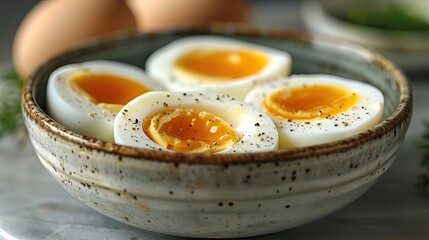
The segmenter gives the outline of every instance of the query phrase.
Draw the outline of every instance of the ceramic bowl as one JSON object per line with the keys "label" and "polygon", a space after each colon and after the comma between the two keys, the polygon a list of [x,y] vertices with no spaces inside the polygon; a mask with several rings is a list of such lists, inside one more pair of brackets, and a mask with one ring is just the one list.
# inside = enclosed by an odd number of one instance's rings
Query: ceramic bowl
{"label": "ceramic bowl", "polygon": [[[354,2],[362,5],[362,1],[346,1],[340,2],[331,0],[323,1],[307,0],[302,2],[301,14],[306,27],[310,32],[317,34],[330,35],[335,37],[353,41],[364,46],[372,48],[384,55],[404,70],[411,70],[413,71],[426,68],[429,57],[429,30],[393,30],[377,28],[353,23],[347,21],[339,18],[335,15],[348,11],[348,5]],[[429,7],[429,1],[411,0],[407,1],[393,0],[378,0],[378,2],[386,2],[391,3],[395,1],[417,12],[422,11],[421,15],[426,17],[426,19],[429,24],[429,15],[427,14]]]}
{"label": "ceramic bowl", "polygon": [[[37,155],[43,165],[69,193],[87,205],[107,216],[122,222],[155,232],[181,236],[218,238],[225,237],[246,237],[270,233],[287,229],[313,221],[344,207],[365,192],[389,167],[397,155],[410,122],[412,111],[411,91],[406,79],[391,63],[377,54],[359,46],[338,40],[311,37],[303,33],[253,28],[249,26],[214,25],[204,29],[191,29],[147,34],[120,36],[93,43],[62,55],[47,62],[38,69],[25,85],[23,92],[23,110],[27,129]],[[145,150],[121,146],[80,135],[63,127],[45,113],[47,79],[51,72],[60,66],[70,63],[96,59],[107,59],[121,61],[143,67],[146,59],[153,51],[174,40],[185,36],[199,34],[219,35],[277,48],[288,52],[292,55],[293,73],[322,73],[333,74],[369,83],[379,88],[385,96],[385,105],[383,122],[360,134],[343,140],[317,146],[261,153],[224,155],[177,153]]]}

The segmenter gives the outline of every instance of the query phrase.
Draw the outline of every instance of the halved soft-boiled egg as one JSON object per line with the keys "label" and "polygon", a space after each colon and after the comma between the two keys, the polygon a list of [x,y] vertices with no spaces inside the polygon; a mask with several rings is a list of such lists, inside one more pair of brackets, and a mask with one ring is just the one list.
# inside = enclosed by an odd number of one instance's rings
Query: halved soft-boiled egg
{"label": "halved soft-boiled egg", "polygon": [[119,62],[102,60],[98,60],[66,65],[61,67],[52,72],[49,78],[47,90],[47,110],[51,117],[66,127],[79,133],[103,140],[113,142],[113,121],[118,111],[127,103],[134,98],[151,90],[163,90],[162,86],[157,83],[146,76],[143,70],[135,66]]}
{"label": "halved soft-boiled egg", "polygon": [[257,152],[277,150],[278,144],[278,132],[272,120],[259,109],[252,105],[223,95],[206,92],[185,92],[153,91],[140,96],[130,102],[118,113],[114,123],[114,133],[115,143],[128,146],[154,150],[158,150],[182,152],[229,153]]}
{"label": "halved soft-boiled egg", "polygon": [[151,54],[146,63],[146,70],[149,75],[163,82],[170,90],[179,91],[205,91],[228,94],[236,98],[243,99],[246,95],[254,86],[270,80],[274,78],[290,74],[291,64],[291,58],[289,53],[280,50],[256,44],[228,38],[216,36],[190,36],[174,41]]}
{"label": "halved soft-boiled egg", "polygon": [[273,119],[279,131],[279,148],[287,148],[302,147],[331,142],[352,136],[368,129],[380,122],[383,114],[384,98],[382,93],[374,86],[361,82],[330,75],[293,75],[288,78],[282,78],[275,82],[258,87],[251,91],[246,98],[246,101],[259,107]]}

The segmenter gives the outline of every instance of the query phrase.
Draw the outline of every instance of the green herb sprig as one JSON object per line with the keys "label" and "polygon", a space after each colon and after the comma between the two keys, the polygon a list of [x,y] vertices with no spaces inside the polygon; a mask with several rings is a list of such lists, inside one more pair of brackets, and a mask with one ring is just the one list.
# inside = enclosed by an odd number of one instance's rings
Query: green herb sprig
{"label": "green herb sprig", "polygon": [[428,188],[429,184],[429,121],[426,121],[424,124],[425,129],[418,144],[418,148],[423,150],[423,155],[420,163],[423,168],[425,169],[425,173],[423,173],[418,175],[418,182],[416,183],[416,187],[421,190],[425,192]]}
{"label": "green herb sprig", "polygon": [[10,71],[1,76],[0,77],[0,138],[2,138],[23,129],[23,120],[21,110],[21,99],[22,81],[18,75],[14,70],[10,70]]}

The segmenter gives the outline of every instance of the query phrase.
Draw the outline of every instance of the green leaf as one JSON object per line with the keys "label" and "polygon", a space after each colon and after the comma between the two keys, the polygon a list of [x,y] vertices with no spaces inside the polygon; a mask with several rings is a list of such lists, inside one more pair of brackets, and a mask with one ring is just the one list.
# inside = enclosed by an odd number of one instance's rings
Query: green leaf
{"label": "green leaf", "polygon": [[421,174],[417,176],[418,180],[416,184],[415,183],[416,188],[424,192],[425,191],[427,190],[429,183],[429,174]]}
{"label": "green leaf", "polygon": [[406,1],[396,1],[392,2],[386,1],[367,1],[348,1],[343,11],[334,11],[333,14],[338,18],[354,24],[362,25],[382,29],[404,31],[429,31],[429,24],[423,11],[420,11],[417,4],[413,4]]}

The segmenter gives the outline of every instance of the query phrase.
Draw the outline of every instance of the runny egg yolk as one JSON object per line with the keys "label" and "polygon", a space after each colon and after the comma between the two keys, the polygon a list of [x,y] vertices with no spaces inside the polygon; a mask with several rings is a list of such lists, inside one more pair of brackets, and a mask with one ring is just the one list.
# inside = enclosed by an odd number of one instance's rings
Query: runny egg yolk
{"label": "runny egg yolk", "polygon": [[143,130],[150,139],[160,145],[172,151],[185,152],[217,152],[225,149],[237,143],[239,138],[232,127],[223,119],[205,111],[199,111],[187,108],[180,108],[176,109],[172,109],[159,112],[143,122]]}
{"label": "runny egg yolk", "polygon": [[268,62],[267,56],[263,53],[247,49],[243,50],[227,49],[196,49],[186,53],[176,60],[175,64],[175,68],[176,73],[184,75],[197,75],[209,78],[214,78],[217,80],[230,80],[248,76],[256,73],[263,69]]}
{"label": "runny egg yolk", "polygon": [[123,106],[136,97],[151,90],[145,86],[134,81],[120,76],[104,73],[95,73],[81,72],[73,74],[69,77],[68,82],[69,86],[78,94],[91,102],[100,106],[106,109],[118,112]]}
{"label": "runny egg yolk", "polygon": [[346,110],[353,106],[357,101],[358,97],[355,93],[343,88],[335,86],[317,86],[306,86],[294,88],[285,88],[268,95],[263,102],[263,106],[264,110],[274,116],[287,120],[307,120],[321,118],[329,118]]}

